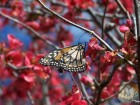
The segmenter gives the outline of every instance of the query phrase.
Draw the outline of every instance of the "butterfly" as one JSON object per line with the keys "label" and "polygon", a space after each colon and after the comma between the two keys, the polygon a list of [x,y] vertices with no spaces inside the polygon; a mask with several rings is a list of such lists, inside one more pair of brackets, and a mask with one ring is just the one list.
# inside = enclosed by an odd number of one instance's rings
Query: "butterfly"
{"label": "butterfly", "polygon": [[120,90],[122,90],[120,93],[119,92],[118,99],[123,103],[130,103],[134,101],[134,100],[138,100],[139,98],[138,87],[136,83],[132,82],[130,84],[126,85],[126,86],[123,90],[122,89],[125,85],[127,83],[123,82],[119,89]]}
{"label": "butterfly", "polygon": [[84,55],[85,50],[85,46],[81,44],[77,44],[79,45],[76,45],[64,48],[63,49],[59,49],[49,53],[49,54],[44,57],[40,59],[39,63],[45,66],[56,66],[58,68],[62,69],[66,71],[73,72],[81,72],[85,71],[86,67],[86,61]]}

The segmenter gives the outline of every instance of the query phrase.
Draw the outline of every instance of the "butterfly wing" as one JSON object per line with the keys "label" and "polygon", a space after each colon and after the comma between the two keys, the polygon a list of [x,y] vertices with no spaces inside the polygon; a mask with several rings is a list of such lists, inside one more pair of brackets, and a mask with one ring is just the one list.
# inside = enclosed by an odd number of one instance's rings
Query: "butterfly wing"
{"label": "butterfly wing", "polygon": [[60,61],[60,60],[63,54],[67,53],[71,48],[72,47],[66,47],[68,48],[59,49],[52,52],[48,54],[44,57],[40,59],[39,63],[45,66],[51,66],[62,67],[59,65]]}
{"label": "butterfly wing", "polygon": [[84,51],[85,47],[80,44],[79,45],[71,47],[71,49],[63,54],[60,61],[60,66],[65,70],[71,72],[81,72],[85,71],[86,67],[86,62],[84,56]]}
{"label": "butterfly wing", "polygon": [[84,56],[84,51],[85,47],[83,45],[79,44],[78,45],[64,48],[62,49],[56,50],[50,53],[43,58],[41,58],[40,62],[39,60],[40,64],[41,64],[45,66],[55,66],[63,69],[67,71],[74,72],[80,72],[85,71],[86,67],[86,62]]}
{"label": "butterfly wing", "polygon": [[60,53],[61,53],[60,50],[56,50],[50,53],[44,57],[40,59],[39,63],[45,66],[57,66],[58,68],[59,64],[59,60],[55,59],[55,57],[57,57],[61,56]]}

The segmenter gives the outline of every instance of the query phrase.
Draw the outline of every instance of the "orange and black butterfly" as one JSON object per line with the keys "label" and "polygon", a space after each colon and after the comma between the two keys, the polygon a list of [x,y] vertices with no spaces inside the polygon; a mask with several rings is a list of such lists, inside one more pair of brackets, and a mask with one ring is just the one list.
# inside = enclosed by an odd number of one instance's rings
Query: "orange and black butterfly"
{"label": "orange and black butterfly", "polygon": [[39,63],[45,66],[55,66],[62,69],[66,71],[73,72],[81,72],[85,71],[86,67],[86,62],[84,54],[85,50],[85,46],[81,45],[83,44],[79,44],[77,45],[68,47],[61,49],[56,50],[50,53],[43,58],[41,58],[39,62],[41,62]]}

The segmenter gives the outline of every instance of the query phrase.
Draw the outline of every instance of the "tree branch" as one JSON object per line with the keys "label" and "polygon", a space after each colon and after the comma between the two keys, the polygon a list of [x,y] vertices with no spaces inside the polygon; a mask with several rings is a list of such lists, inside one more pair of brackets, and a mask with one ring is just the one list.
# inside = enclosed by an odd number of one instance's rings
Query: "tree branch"
{"label": "tree branch", "polygon": [[68,6],[64,3],[59,1],[59,2],[56,0],[51,0],[51,3],[54,5],[63,6],[61,7],[66,7]]}
{"label": "tree branch", "polygon": [[113,51],[113,49],[102,39],[93,31],[90,30],[86,28],[74,23],[67,19],[61,16],[55,12],[45,6],[41,1],[42,0],[37,0],[42,6],[43,8],[47,10],[47,11],[51,13],[62,20],[72,25],[85,31],[92,35],[102,42],[109,50]]}
{"label": "tree branch", "polygon": [[101,85],[103,87],[107,86],[108,84],[112,79],[112,78],[115,73],[115,72],[119,66],[118,65],[114,65],[114,67],[112,71],[108,77]]}
{"label": "tree branch", "polygon": [[[107,3],[106,3],[103,15],[102,19],[101,30],[101,38],[104,39],[104,34],[105,28],[104,30],[105,22],[105,17],[107,10],[108,0],[107,1]],[[100,84],[101,80],[100,82],[101,72],[101,54],[99,54],[99,60],[98,64],[99,62],[98,66],[99,64],[98,76],[99,80],[98,80]],[[99,44],[103,47],[101,43]],[[114,39],[116,39],[115,37]]]}
{"label": "tree branch", "polygon": [[[15,77],[19,77],[18,76],[17,70],[25,70],[30,68],[26,66],[18,67],[17,67],[10,63],[7,63],[8,66],[14,70],[13,73]],[[30,101],[32,105],[35,105],[35,103],[31,95],[30,91],[27,91],[27,96],[28,96]]]}
{"label": "tree branch", "polygon": [[92,105],[92,101],[91,103],[90,98],[85,88],[85,87],[81,81],[80,82],[81,75],[82,74],[78,73],[78,79],[81,89],[82,92],[86,100],[88,101],[89,105]]}
{"label": "tree branch", "polygon": [[76,86],[78,86],[76,82],[73,77],[72,73],[69,73],[70,76],[73,82]]}
{"label": "tree branch", "polygon": [[106,80],[101,83],[99,89],[98,87],[98,92],[97,99],[95,105],[98,105],[100,102],[100,98],[102,91],[104,88],[105,87],[109,84],[116,70],[116,68],[119,66],[114,66],[113,70],[112,71]]}
{"label": "tree branch", "polygon": [[[113,37],[115,36],[110,35],[110,33],[106,31],[104,31],[104,32],[113,43],[118,47],[119,47],[123,44],[118,40],[116,40],[118,39]],[[95,16],[92,10],[92,8],[88,8],[87,10],[91,16],[95,21],[97,25],[101,28],[102,28],[102,24],[98,18],[97,19],[96,14]]]}
{"label": "tree branch", "polygon": [[[111,18],[111,19],[115,17],[118,18],[123,18],[125,17],[120,14],[112,14],[106,13],[105,18]],[[96,16],[103,17],[105,15],[103,13],[97,12],[93,10],[93,14]]]}
{"label": "tree branch", "polygon": [[[113,51],[113,49],[102,39],[93,31],[90,30],[79,25],[74,23],[67,19],[58,14],[45,6],[41,1],[42,0],[37,0],[45,10],[53,14],[54,15],[67,23],[68,23],[74,26],[87,32],[95,37],[100,41],[102,42],[100,43],[102,43],[111,51]],[[126,60],[124,57],[119,54],[116,55],[125,61],[132,66],[135,66],[135,64],[134,64],[130,61]]]}
{"label": "tree branch", "polygon": [[92,78],[94,82],[96,87],[98,88],[100,85],[96,79],[97,78],[95,78],[88,72],[87,72]]}
{"label": "tree branch", "polygon": [[35,105],[35,103],[32,96],[30,91],[28,91],[27,94],[31,102],[31,105]]}
{"label": "tree branch", "polygon": [[120,1],[121,0],[115,0],[118,5],[127,18],[131,20],[130,14],[129,13],[125,8]]}
{"label": "tree branch", "polygon": [[[105,17],[108,18],[114,18],[112,17],[120,18],[124,18],[124,16],[120,14],[113,14],[113,15],[108,13],[107,12]],[[68,7],[65,3],[56,1],[55,0],[51,0],[51,3],[54,5],[56,5],[64,7]],[[103,13],[101,13],[98,11],[99,12],[93,11],[94,15],[101,17],[103,17]],[[85,20],[84,18],[83,20]],[[88,20],[88,19],[87,18],[87,20]],[[90,21],[91,21],[91,20],[90,19]]]}
{"label": "tree branch", "polygon": [[24,70],[31,69],[31,67],[25,66],[17,67],[14,65],[10,63],[7,63],[7,65],[15,71],[16,71],[16,72],[20,70]]}
{"label": "tree branch", "polygon": [[44,39],[45,38],[42,38],[40,34],[36,31],[27,25],[20,21],[16,19],[5,14],[0,11],[0,15],[4,17],[17,23],[23,26],[27,29],[33,33],[34,33],[34,35],[43,41],[48,45],[52,46],[53,48],[58,49],[58,47],[49,41]]}
{"label": "tree branch", "polygon": [[43,79],[42,83],[42,87],[43,95],[43,105],[51,105],[49,96],[48,95],[48,86],[45,79],[44,81]]}

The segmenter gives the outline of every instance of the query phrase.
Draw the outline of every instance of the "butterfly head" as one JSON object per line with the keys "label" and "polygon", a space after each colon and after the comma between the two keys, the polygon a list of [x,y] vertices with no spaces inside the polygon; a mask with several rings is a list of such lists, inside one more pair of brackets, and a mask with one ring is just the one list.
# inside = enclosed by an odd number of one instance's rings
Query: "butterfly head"
{"label": "butterfly head", "polygon": [[81,50],[85,48],[85,46],[80,43],[78,45],[78,50]]}

